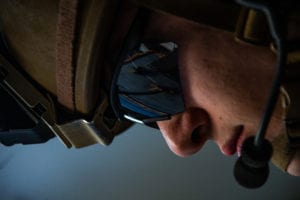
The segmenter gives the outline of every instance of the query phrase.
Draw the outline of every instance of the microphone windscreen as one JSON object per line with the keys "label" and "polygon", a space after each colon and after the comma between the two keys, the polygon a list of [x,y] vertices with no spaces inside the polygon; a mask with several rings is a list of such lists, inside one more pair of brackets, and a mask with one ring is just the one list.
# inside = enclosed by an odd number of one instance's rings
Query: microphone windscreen
{"label": "microphone windscreen", "polygon": [[234,167],[234,176],[236,180],[241,186],[251,189],[259,188],[260,187],[265,183],[268,178],[269,174],[269,167],[267,163],[264,167],[258,168],[252,168],[246,165],[245,164],[242,160],[243,159],[239,158],[236,163]]}
{"label": "microphone windscreen", "polygon": [[263,139],[259,146],[255,145],[254,141],[255,137],[250,137],[243,142],[241,153],[241,157],[237,161],[234,168],[234,175],[237,182],[241,185],[247,188],[257,188],[263,185],[266,181],[269,175],[269,164],[268,164],[272,154],[272,146],[269,141]]}

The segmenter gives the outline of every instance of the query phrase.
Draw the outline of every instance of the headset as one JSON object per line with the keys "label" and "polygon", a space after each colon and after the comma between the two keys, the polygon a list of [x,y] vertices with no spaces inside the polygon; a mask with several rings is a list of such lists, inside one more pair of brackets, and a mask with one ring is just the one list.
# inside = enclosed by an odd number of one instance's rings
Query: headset
{"label": "headset", "polygon": [[283,74],[283,68],[287,62],[287,50],[285,44],[286,44],[287,24],[285,20],[287,16],[287,10],[285,3],[275,3],[264,1],[237,0],[237,2],[243,5],[263,12],[266,16],[270,26],[271,34],[275,42],[278,54],[277,59],[277,63],[275,75],[267,104],[256,134],[255,138],[248,138],[242,146],[241,156],[236,163],[234,170],[235,177],[238,182],[245,187],[250,188],[258,188],[266,182],[269,172],[268,163],[272,155],[272,145],[264,137],[276,103],[278,98]]}

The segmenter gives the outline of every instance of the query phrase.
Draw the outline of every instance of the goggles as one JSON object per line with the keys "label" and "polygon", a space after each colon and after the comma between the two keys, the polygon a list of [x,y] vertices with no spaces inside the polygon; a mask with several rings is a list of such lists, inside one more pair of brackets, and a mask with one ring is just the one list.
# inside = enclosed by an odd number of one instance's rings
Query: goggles
{"label": "goggles", "polygon": [[121,67],[117,81],[117,89],[116,93],[119,101],[119,105],[123,112],[123,116],[128,119],[137,122],[147,123],[159,120],[169,119],[169,116],[183,111],[184,107],[178,70],[177,61],[177,51],[176,44],[170,42],[166,43],[151,43],[151,45],[147,45],[147,43],[141,43],[137,50],[133,52],[127,60],[125,60]]}
{"label": "goggles", "polygon": [[119,57],[120,58],[113,78],[111,90],[111,104],[116,114],[119,119],[126,119],[135,122],[155,126],[154,122],[169,119],[173,115],[184,111],[185,107],[181,88],[178,65],[177,58],[177,44],[169,41],[165,42],[154,40],[142,40],[144,26],[146,23],[150,11],[141,8],[137,15],[130,30]]}

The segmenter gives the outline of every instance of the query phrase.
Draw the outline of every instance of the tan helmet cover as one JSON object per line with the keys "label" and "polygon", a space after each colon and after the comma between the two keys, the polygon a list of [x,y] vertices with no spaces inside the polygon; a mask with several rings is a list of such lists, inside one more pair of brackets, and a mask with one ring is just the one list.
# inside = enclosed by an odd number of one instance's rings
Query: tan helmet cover
{"label": "tan helmet cover", "polygon": [[118,8],[119,0],[87,0],[83,1],[75,0],[50,0],[46,1],[34,0],[10,0],[12,1],[0,1],[0,30],[4,35],[8,47],[9,53],[25,73],[29,79],[41,86],[53,96],[57,96],[58,102],[70,111],[83,114],[87,116],[91,119],[95,127],[102,133],[104,132],[104,140],[99,138],[88,124],[84,120],[71,122],[64,124],[50,123],[56,134],[68,147],[72,146],[81,147],[99,142],[107,144],[110,143],[110,138],[122,132],[132,124],[113,120],[110,116],[106,117],[106,111],[109,106],[106,89],[109,88],[110,78],[107,74],[111,70],[104,66],[104,61],[105,53],[114,19]]}
{"label": "tan helmet cover", "polygon": [[[83,1],[61,0],[51,0],[46,1],[34,0],[14,0],[10,1],[1,1],[0,10],[0,26],[5,36],[12,55],[24,70],[38,83],[54,95],[57,95],[60,102],[69,109],[78,111],[82,113],[87,114],[95,108],[100,91],[100,84],[104,82],[103,57],[107,43],[112,23],[118,5],[116,0],[89,0]],[[71,65],[72,69],[60,72],[57,65]],[[71,100],[64,100],[64,98],[71,98]],[[70,40],[69,45],[67,40]],[[64,87],[64,84],[69,86]],[[70,81],[70,83],[64,83]]]}

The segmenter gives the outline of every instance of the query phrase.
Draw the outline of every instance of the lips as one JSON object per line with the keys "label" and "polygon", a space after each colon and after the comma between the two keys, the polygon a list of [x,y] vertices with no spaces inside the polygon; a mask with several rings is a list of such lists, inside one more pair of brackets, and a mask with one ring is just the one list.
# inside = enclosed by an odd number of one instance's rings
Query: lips
{"label": "lips", "polygon": [[244,127],[241,125],[239,126],[238,126],[234,129],[234,133],[232,137],[221,147],[221,150],[223,154],[229,156],[235,154],[236,152],[240,153],[240,146],[242,142],[242,135]]}

